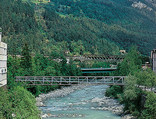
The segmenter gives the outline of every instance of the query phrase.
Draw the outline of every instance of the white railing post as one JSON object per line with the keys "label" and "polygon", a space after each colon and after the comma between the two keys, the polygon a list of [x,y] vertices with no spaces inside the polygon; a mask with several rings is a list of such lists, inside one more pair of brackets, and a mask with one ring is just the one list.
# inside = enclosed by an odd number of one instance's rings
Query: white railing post
{"label": "white railing post", "polygon": [[45,77],[43,77],[43,83],[42,81],[43,85],[45,81]]}
{"label": "white railing post", "polygon": [[63,77],[60,77],[60,84],[62,84],[62,81]]}
{"label": "white railing post", "polygon": [[103,81],[104,85],[106,80],[105,78],[106,77],[102,77]]}
{"label": "white railing post", "polygon": [[80,84],[80,81],[78,76],[78,84]]}
{"label": "white railing post", "polygon": [[52,86],[53,82],[53,77],[51,77],[51,82],[50,80]]}
{"label": "white railing post", "polygon": [[71,77],[69,77],[69,84],[71,84]]}
{"label": "white railing post", "polygon": [[89,83],[89,80],[87,76],[87,83]]}

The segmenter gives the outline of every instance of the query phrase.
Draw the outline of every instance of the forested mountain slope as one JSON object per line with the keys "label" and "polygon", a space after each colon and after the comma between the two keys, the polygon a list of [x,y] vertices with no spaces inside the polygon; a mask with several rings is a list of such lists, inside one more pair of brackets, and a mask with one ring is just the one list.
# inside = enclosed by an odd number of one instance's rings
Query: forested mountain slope
{"label": "forested mountain slope", "polygon": [[40,52],[45,55],[49,55],[55,52],[62,54],[65,52],[62,50],[69,51],[69,55],[81,55],[90,53],[95,54],[118,54],[119,49],[128,49],[132,45],[137,45],[140,52],[144,54],[148,54],[156,45],[156,2],[151,0],[85,0],[50,0],[52,1],[45,0],[42,2],[38,2],[38,0],[26,0],[22,1],[18,0],[1,0],[1,19],[0,26],[2,26],[4,35],[3,37],[4,41],[8,43],[9,49],[9,54],[17,53],[15,54],[20,54],[22,46],[24,42],[28,42],[30,46],[32,53]]}

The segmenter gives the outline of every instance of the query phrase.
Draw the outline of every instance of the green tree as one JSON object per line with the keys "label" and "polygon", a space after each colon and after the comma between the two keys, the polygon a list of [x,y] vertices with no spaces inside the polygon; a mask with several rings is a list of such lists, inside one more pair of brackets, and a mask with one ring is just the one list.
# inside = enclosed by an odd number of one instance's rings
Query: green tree
{"label": "green tree", "polygon": [[20,63],[22,68],[24,69],[24,75],[32,75],[32,61],[29,48],[27,43],[25,43],[23,47],[21,55],[22,55],[21,58],[21,63]]}
{"label": "green tree", "polygon": [[124,109],[125,111],[129,111],[131,113],[136,116],[138,116],[141,111],[141,100],[142,90],[136,86],[137,78],[134,76],[130,75],[126,78],[125,82],[125,86],[126,85],[124,89],[123,95],[124,96],[120,97],[120,100],[123,104],[124,102]]}
{"label": "green tree", "polygon": [[151,92],[148,92],[146,98],[145,105],[144,106],[144,110],[142,111],[140,119],[156,119],[156,97],[155,93]]}
{"label": "green tree", "polygon": [[83,55],[85,51],[85,49],[81,40],[77,41],[78,42],[71,41],[71,50],[73,53],[73,55]]}
{"label": "green tree", "polygon": [[123,90],[121,86],[112,86],[109,88],[107,88],[105,95],[109,97],[116,98],[117,100],[118,96],[119,95],[124,92],[123,91]]}
{"label": "green tree", "polygon": [[138,79],[137,82],[138,85],[147,86],[145,87],[151,88],[156,86],[156,75],[152,70],[148,68],[149,69],[143,70],[145,71],[140,71],[136,73],[135,74],[135,75],[137,78]]}
{"label": "green tree", "polygon": [[115,71],[115,75],[129,76],[127,75],[132,74],[133,74],[141,69],[141,65],[142,63],[140,57],[140,53],[138,52],[136,47],[132,47],[128,53],[125,58],[118,66],[118,68],[116,72]]}
{"label": "green tree", "polygon": [[68,71],[69,74],[67,75],[74,76],[82,75],[80,68],[77,67],[76,64],[75,65],[72,59],[70,59],[70,61],[68,65],[68,67],[69,73]]}
{"label": "green tree", "polygon": [[32,66],[31,57],[29,48],[27,43],[25,43],[23,47],[21,55],[22,55],[21,60],[21,67],[25,68],[23,69],[27,68],[31,68]]}
{"label": "green tree", "polygon": [[5,118],[3,119],[9,119],[13,117],[11,117],[12,111],[12,102],[9,101],[9,93],[5,90],[1,88],[0,89],[0,117],[1,119]]}

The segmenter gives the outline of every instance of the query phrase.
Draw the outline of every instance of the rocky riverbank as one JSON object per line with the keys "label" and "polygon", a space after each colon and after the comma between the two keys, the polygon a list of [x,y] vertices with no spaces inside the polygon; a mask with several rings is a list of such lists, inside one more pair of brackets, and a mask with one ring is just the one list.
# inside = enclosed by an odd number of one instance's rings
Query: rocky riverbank
{"label": "rocky riverbank", "polygon": [[98,107],[92,107],[92,109],[101,110],[110,111],[115,114],[121,116],[121,119],[136,119],[136,118],[129,114],[127,115],[122,115],[124,114],[123,110],[124,106],[122,105],[116,100],[109,97],[105,97],[105,96],[102,98],[95,98],[91,100],[91,102],[96,103],[98,103]]}
{"label": "rocky riverbank", "polygon": [[122,115],[123,114],[123,110],[124,106],[118,103],[118,101],[108,97],[105,97],[101,98],[95,98],[91,100],[91,102],[96,103],[98,103],[98,107],[94,107],[96,108],[92,107],[92,109],[101,110],[110,111],[115,114],[118,115]]}
{"label": "rocky riverbank", "polygon": [[50,98],[63,97],[79,89],[85,88],[87,85],[76,85],[68,87],[63,87],[63,88],[52,91],[46,94],[40,94],[36,99],[36,104],[38,107],[45,106],[43,103],[45,99],[46,100],[48,98]]}
{"label": "rocky riverbank", "polygon": [[[98,105],[97,107],[93,107],[90,109],[101,110],[110,111],[115,114],[120,116],[123,115],[123,108],[124,106],[120,104],[119,103],[118,101],[108,97],[103,96],[105,97],[101,98],[93,98],[91,101],[91,103],[97,103]],[[40,96],[36,98],[37,103],[36,104],[38,107],[43,106],[45,106],[43,102],[47,99],[50,98],[63,97],[79,89],[85,88],[88,85],[74,85],[76,86],[64,87],[62,89],[58,89],[54,91],[47,93],[49,94],[44,94],[38,95]],[[134,119],[134,117],[130,115],[126,115],[121,118],[123,119]],[[40,116],[43,117],[52,117],[56,115],[47,114],[44,114]]]}

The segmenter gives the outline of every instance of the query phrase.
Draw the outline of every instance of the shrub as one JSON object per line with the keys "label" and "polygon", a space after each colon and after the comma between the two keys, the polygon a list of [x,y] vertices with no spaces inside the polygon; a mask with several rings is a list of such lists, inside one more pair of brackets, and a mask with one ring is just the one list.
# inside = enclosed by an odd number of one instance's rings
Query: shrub
{"label": "shrub", "polygon": [[17,86],[19,87],[14,87],[14,89],[9,92],[8,91],[1,88],[0,89],[0,119],[13,119],[11,118],[18,119],[39,119],[39,112],[35,104],[36,104],[35,97],[28,91],[22,87]]}
{"label": "shrub", "polygon": [[16,87],[15,87],[10,94],[11,97],[10,100],[12,103],[13,112],[16,116],[17,119],[39,119],[39,112],[35,104],[36,104],[36,101],[34,96],[28,91],[22,87],[18,87],[20,86]]}
{"label": "shrub", "polygon": [[146,101],[144,106],[144,110],[142,111],[141,118],[139,119],[156,119],[156,95],[152,92],[148,92],[146,97]]}
{"label": "shrub", "polygon": [[109,97],[118,98],[118,95],[122,93],[123,91],[121,86],[119,86],[114,85],[114,86],[109,87],[111,88],[107,88],[105,95]]}

